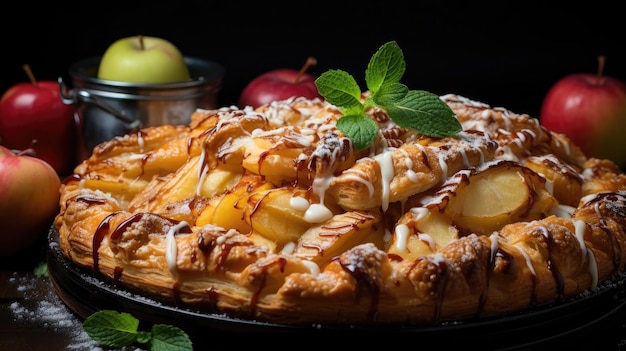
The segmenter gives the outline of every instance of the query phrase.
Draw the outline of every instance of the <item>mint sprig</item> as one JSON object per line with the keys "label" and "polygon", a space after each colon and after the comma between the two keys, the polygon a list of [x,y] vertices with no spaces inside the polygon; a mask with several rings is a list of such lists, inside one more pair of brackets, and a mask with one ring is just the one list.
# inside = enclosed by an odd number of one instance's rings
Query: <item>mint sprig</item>
{"label": "mint sprig", "polygon": [[39,262],[34,268],[33,272],[36,278],[44,277],[49,277],[49,274],[47,264],[45,261],[41,261],[43,262]]}
{"label": "mint sprig", "polygon": [[329,70],[318,77],[315,82],[319,93],[323,96],[326,101],[338,107],[343,115],[337,122],[337,128],[347,136],[358,150],[363,150],[371,146],[378,134],[379,127],[365,112],[368,107],[375,106],[385,109],[392,121],[401,127],[412,129],[427,136],[436,137],[452,136],[463,130],[452,109],[435,94],[421,90],[411,90],[399,81],[405,73],[406,65],[403,53],[395,41],[390,41],[380,47],[370,60],[365,73],[366,86],[371,94],[361,103],[361,89],[353,76],[343,70]]}
{"label": "mint sprig", "polygon": [[192,344],[187,334],[182,330],[174,326],[159,324],[153,325],[150,332],[138,331],[139,320],[127,313],[122,313],[110,310],[103,310],[94,313],[84,320],[83,325],[84,331],[94,340],[108,347],[117,348],[127,347],[135,343],[149,344],[149,351],[188,350],[193,351]]}

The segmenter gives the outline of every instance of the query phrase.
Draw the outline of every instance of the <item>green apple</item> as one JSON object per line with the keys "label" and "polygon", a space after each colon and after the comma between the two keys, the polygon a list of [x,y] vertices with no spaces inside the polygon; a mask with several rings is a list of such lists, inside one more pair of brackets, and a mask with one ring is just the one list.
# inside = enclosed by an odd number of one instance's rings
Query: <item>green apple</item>
{"label": "green apple", "polygon": [[177,47],[167,40],[155,37],[138,35],[119,39],[110,45],[102,56],[98,69],[97,77],[103,80],[120,81],[124,82],[157,84],[181,82],[190,80],[190,74],[183,56]]}

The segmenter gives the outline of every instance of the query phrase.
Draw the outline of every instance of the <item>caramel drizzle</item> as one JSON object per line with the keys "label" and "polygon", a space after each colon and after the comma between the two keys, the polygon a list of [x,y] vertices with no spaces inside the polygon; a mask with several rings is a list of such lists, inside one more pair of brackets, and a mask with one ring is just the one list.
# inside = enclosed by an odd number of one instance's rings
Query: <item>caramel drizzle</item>
{"label": "caramel drizzle", "polygon": [[98,252],[105,235],[109,233],[110,221],[117,213],[111,213],[102,220],[98,226],[93,236],[92,241],[92,254],[94,270],[99,273],[99,256]]}
{"label": "caramel drizzle", "polygon": [[371,292],[371,296],[369,310],[367,318],[372,321],[375,321],[377,312],[381,289],[377,280],[372,278],[372,277],[366,270],[355,264],[346,264],[338,257],[333,259],[337,261],[344,271],[349,272],[356,282],[355,301],[357,304],[363,295],[363,291],[367,288]]}
{"label": "caramel drizzle", "polygon": [[[99,224],[94,233],[92,241],[92,249],[93,267],[96,272],[100,272],[99,265],[99,250],[103,241],[105,236],[110,233],[110,223],[112,218],[121,213],[122,212],[115,212],[106,216]],[[181,221],[163,217],[157,214],[142,212],[133,215],[123,221],[111,232],[110,237],[111,240],[118,240],[122,235],[132,224],[138,222],[147,215],[157,216],[166,220],[171,223],[172,226],[180,225]],[[188,225],[177,229],[175,234],[184,233],[192,233],[191,229]],[[116,267],[114,270],[114,274],[117,278],[114,277],[114,281],[118,281],[122,271],[122,267]]]}
{"label": "caramel drizzle", "polygon": [[281,273],[284,272],[287,261],[285,258],[281,257],[280,258],[271,262],[267,264],[262,267],[263,273],[261,276],[261,281],[258,285],[258,287],[251,297],[250,304],[250,308],[249,312],[253,317],[255,314],[256,308],[258,304],[259,298],[263,289],[265,288],[267,280],[268,270],[273,266],[278,265]]}

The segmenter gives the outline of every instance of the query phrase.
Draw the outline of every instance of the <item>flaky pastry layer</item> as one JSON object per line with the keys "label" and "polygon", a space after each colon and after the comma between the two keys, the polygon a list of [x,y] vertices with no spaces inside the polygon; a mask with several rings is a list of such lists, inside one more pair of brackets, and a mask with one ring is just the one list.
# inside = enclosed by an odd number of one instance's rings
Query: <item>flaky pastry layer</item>
{"label": "flaky pastry layer", "polygon": [[368,324],[428,324],[449,320],[499,315],[559,301],[591,290],[623,273],[626,260],[626,177],[611,161],[588,158],[566,138],[541,126],[536,119],[455,95],[440,97],[453,109],[464,129],[454,137],[433,138],[396,126],[382,109],[367,110],[381,128],[377,139],[370,149],[358,152],[334,124],[341,115],[337,108],[323,101],[294,98],[253,109],[226,108],[194,111],[190,125],[152,127],[97,145],[91,157],[80,164],[61,187],[61,209],[55,220],[63,253],[78,266],[90,269],[117,284],[169,303],[256,320],[293,324],[310,323]]}

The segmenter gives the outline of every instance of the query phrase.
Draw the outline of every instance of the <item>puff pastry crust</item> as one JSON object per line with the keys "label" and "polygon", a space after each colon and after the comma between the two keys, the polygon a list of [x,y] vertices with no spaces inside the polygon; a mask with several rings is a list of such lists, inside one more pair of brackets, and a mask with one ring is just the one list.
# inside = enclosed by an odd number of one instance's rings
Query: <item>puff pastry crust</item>
{"label": "puff pastry crust", "polygon": [[150,127],[100,144],[61,185],[61,209],[55,220],[63,253],[77,265],[96,272],[112,283],[173,304],[255,320],[292,324],[429,324],[443,321],[500,315],[563,300],[597,288],[600,284],[622,274],[626,261],[626,176],[611,161],[588,158],[565,137],[547,130],[534,118],[451,94],[440,97],[454,110],[464,130],[452,138],[430,138],[395,125],[382,109],[370,109],[368,113],[380,126],[379,136],[370,149],[358,152],[334,124],[341,115],[337,108],[323,101],[294,98],[253,109],[226,108],[194,111],[190,125]]}

